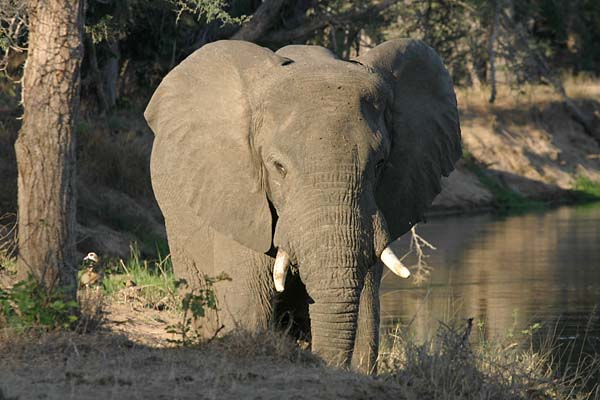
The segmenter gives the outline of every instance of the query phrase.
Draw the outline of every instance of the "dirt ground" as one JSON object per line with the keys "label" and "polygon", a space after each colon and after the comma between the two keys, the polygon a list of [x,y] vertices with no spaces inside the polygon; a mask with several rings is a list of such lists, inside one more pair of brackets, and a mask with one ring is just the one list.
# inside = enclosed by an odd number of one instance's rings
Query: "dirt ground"
{"label": "dirt ground", "polygon": [[176,315],[170,312],[141,309],[130,303],[114,301],[106,307],[105,320],[101,329],[89,334],[66,333],[19,337],[6,331],[0,334],[0,400],[13,399],[284,399],[366,399],[405,398],[404,392],[399,385],[392,382],[324,366],[313,356],[283,338],[267,334],[257,337],[239,334],[196,347],[184,348],[169,344],[165,326],[176,321]]}

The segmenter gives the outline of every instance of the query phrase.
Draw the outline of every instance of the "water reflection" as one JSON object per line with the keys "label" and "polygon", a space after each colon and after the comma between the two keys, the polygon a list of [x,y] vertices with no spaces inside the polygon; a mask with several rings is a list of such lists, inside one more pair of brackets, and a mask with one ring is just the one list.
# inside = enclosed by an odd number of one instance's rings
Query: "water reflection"
{"label": "water reflection", "polygon": [[[545,326],[557,330],[560,337],[568,341],[586,332],[592,337],[590,351],[600,353],[600,204],[575,207],[565,207],[520,215],[504,216],[486,215],[439,218],[418,227],[419,234],[438,247],[427,261],[434,269],[428,282],[418,287],[389,274],[384,278],[381,295],[382,305],[382,326],[386,328],[401,323],[422,339],[436,330],[438,320],[446,320],[450,317],[463,318],[473,317],[484,326],[483,333],[488,339],[511,331],[519,332],[538,322],[543,322]],[[404,238],[398,248],[408,249],[408,238]]]}

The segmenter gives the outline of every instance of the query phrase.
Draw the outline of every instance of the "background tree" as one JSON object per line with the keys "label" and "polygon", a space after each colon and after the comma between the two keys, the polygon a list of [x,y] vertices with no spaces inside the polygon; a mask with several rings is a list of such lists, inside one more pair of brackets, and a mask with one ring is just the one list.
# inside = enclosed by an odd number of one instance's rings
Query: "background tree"
{"label": "background tree", "polygon": [[75,203],[76,199],[75,176],[75,147],[73,129],[79,102],[80,67],[82,58],[83,4],[78,0],[32,0],[26,3],[29,25],[28,54],[22,83],[23,123],[15,146],[18,166],[18,242],[19,248],[18,267],[20,276],[30,273],[49,290],[59,285],[75,292]]}

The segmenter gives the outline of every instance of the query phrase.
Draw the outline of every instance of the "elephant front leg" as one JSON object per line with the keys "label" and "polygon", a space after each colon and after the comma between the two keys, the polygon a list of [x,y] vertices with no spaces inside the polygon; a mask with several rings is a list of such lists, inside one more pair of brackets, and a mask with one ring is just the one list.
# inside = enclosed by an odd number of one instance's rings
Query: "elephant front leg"
{"label": "elephant front leg", "polygon": [[219,322],[223,327],[222,332],[228,332],[237,328],[254,332],[267,329],[272,318],[272,299],[274,295],[274,290],[272,274],[273,259],[266,255],[255,252],[243,246],[232,240],[215,233],[214,250],[214,261],[213,276],[217,276],[223,272],[231,279],[215,283],[214,290],[217,298]]}
{"label": "elephant front leg", "polygon": [[382,264],[379,262],[372,266],[366,276],[364,286],[360,298],[358,325],[352,361],[353,368],[367,374],[376,374],[376,363],[378,355],[379,340],[380,307],[379,296],[379,290],[382,273]]}

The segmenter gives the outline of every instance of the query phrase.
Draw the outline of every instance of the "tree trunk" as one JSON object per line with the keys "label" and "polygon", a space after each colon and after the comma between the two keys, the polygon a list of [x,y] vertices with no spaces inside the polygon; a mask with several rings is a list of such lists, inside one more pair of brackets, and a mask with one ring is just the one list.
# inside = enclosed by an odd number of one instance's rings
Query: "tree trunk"
{"label": "tree trunk", "polygon": [[497,36],[499,24],[499,15],[500,9],[499,0],[493,0],[492,3],[493,9],[493,13],[491,26],[491,30],[488,43],[489,74],[490,72],[489,80],[491,88],[491,92],[489,100],[489,103],[494,103],[497,95],[496,69],[495,56],[495,52],[494,48]]}
{"label": "tree trunk", "polygon": [[119,42],[114,40],[109,40],[106,44],[107,50],[109,54],[107,59],[101,67],[102,83],[104,85],[107,102],[109,107],[113,107],[116,105],[117,97],[117,88],[119,75],[119,71],[120,57],[121,59]]}
{"label": "tree trunk", "polygon": [[49,290],[58,285],[75,295],[75,217],[76,203],[75,180],[75,142],[73,127],[79,104],[80,67],[83,54],[82,40],[83,20],[83,3],[79,0],[30,0],[28,4],[29,24],[29,50],[23,80],[23,101],[24,109],[23,124],[15,145],[18,170],[18,240],[19,246],[18,267],[21,278],[30,273]]}
{"label": "tree trunk", "polygon": [[287,0],[264,0],[254,13],[249,21],[238,30],[231,38],[235,40],[242,40],[254,42],[260,39],[277,20],[281,9]]}

